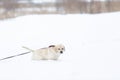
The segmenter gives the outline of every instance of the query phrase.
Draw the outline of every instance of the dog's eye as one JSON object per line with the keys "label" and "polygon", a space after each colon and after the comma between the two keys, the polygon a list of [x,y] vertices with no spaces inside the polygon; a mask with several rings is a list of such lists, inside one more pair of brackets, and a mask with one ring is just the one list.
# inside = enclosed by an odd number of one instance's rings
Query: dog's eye
{"label": "dog's eye", "polygon": [[60,48],[57,49],[60,50]]}

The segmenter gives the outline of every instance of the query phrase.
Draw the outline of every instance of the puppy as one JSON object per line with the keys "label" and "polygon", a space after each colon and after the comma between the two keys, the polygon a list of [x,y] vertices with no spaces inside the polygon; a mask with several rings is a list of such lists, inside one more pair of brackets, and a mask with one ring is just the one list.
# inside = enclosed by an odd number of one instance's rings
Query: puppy
{"label": "puppy", "polygon": [[65,51],[65,49],[64,45],[60,44],[61,45],[51,45],[48,47],[35,50],[30,49],[26,47],[22,47],[29,50],[33,53],[32,58],[34,60],[57,60],[61,54]]}

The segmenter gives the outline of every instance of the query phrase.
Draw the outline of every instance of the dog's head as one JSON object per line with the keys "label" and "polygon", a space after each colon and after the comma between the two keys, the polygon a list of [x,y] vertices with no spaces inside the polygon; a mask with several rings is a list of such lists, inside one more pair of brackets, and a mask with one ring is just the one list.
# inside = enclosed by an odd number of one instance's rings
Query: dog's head
{"label": "dog's head", "polygon": [[54,49],[56,53],[61,53],[62,54],[65,50],[65,46],[61,44],[59,45],[50,45],[49,47]]}

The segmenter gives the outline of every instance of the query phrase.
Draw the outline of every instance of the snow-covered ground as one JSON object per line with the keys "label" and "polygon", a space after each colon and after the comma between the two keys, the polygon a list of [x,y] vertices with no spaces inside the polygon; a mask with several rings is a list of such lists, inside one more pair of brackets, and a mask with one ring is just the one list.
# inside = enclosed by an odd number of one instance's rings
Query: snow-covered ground
{"label": "snow-covered ground", "polygon": [[21,56],[9,59],[2,61],[0,61],[0,80],[120,80],[120,21],[120,14],[118,11],[117,13],[113,13],[94,15],[87,15],[89,14],[81,15],[78,14],[74,15],[31,15],[19,17],[13,19],[3,20],[0,21],[0,58],[3,58],[9,56],[14,55],[28,51],[20,47],[25,46],[29,47],[33,49],[36,49],[48,46],[52,44],[63,44],[66,46],[66,50],[64,54],[61,55],[58,61],[32,61],[31,58],[32,53]]}

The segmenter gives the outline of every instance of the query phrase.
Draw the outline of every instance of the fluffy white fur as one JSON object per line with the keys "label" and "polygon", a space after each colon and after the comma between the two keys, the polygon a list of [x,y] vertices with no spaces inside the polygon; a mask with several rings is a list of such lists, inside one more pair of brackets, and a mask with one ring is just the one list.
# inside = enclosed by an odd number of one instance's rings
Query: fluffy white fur
{"label": "fluffy white fur", "polygon": [[26,47],[22,47],[29,50],[32,52],[33,52],[33,54],[32,59],[35,60],[57,60],[61,54],[65,51],[65,47],[64,46],[60,44],[61,45],[51,45],[48,47],[35,50],[30,49]]}

